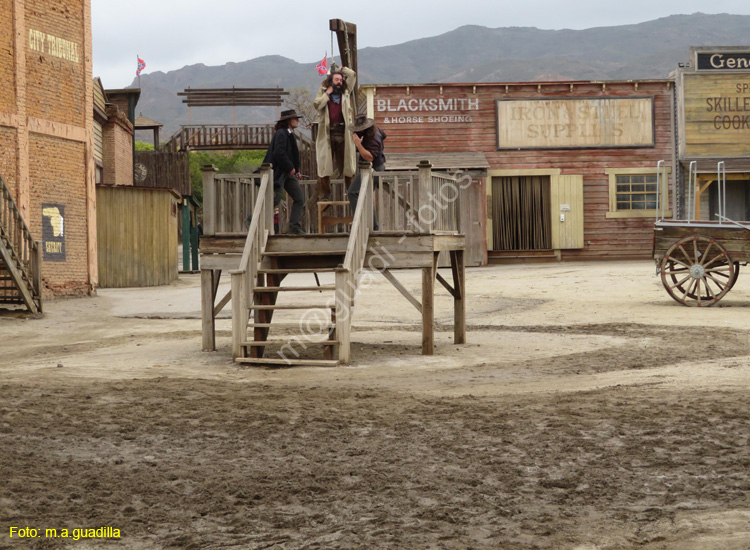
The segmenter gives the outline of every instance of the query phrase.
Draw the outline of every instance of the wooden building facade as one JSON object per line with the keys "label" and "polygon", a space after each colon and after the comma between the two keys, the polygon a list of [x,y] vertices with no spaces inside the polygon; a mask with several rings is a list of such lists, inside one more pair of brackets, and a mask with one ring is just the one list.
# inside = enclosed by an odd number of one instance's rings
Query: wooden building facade
{"label": "wooden building facade", "polygon": [[[468,240],[481,239],[491,258],[521,259],[545,257],[566,260],[584,259],[649,258],[657,203],[656,176],[658,160],[671,167],[673,163],[673,133],[674,87],[672,81],[666,80],[392,85],[362,87],[368,99],[368,113],[387,134],[386,153],[422,157],[426,160],[446,154],[483,153],[489,166],[482,177],[475,177],[473,185],[481,187],[481,193],[468,194],[481,203],[472,211],[484,219],[462,224]],[[659,200],[670,201],[666,184]]]}
{"label": "wooden building facade", "polygon": [[735,221],[750,221],[750,46],[691,47],[689,63],[680,65],[675,74],[677,105],[677,200],[679,217],[700,220],[718,220],[719,180],[724,178],[726,189],[726,217]]}

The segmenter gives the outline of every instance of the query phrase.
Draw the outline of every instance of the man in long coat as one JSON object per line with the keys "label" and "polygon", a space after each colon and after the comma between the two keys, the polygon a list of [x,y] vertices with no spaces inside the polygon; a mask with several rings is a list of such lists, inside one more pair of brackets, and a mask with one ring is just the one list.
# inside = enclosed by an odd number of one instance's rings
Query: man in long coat
{"label": "man in long coat", "polygon": [[357,74],[349,68],[343,67],[339,70],[333,71],[322,83],[313,104],[319,114],[316,153],[318,176],[318,197],[322,198],[330,195],[330,179],[344,178],[347,189],[356,171],[356,149],[348,130],[354,119],[356,99],[353,94]]}

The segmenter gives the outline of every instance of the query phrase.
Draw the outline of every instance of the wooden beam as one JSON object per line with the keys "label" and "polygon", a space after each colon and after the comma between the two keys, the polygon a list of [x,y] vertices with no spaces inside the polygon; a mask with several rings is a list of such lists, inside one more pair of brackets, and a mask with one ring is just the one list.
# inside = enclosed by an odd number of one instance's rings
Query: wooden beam
{"label": "wooden beam", "polygon": [[454,296],[454,344],[466,344],[466,300],[465,277],[465,252],[462,250],[450,251],[451,267],[453,274],[454,287],[455,291]]}
{"label": "wooden beam", "polygon": [[423,310],[422,305],[417,299],[413,297],[409,291],[402,285],[388,269],[383,269],[378,270],[405,298],[422,314]]}
{"label": "wooden beam", "polygon": [[218,315],[230,300],[232,295],[231,287],[230,289],[220,302],[215,306],[213,312],[215,318]]}
{"label": "wooden beam", "polygon": [[338,347],[338,361],[342,364],[349,364],[351,360],[351,318],[352,310],[350,297],[346,295],[348,290],[346,283],[346,273],[342,272],[336,272],[336,286],[337,290],[335,310],[336,325],[335,326],[335,337],[340,343]]}
{"label": "wooden beam", "polygon": [[215,329],[214,302],[214,271],[205,269],[201,271],[201,306],[202,328],[202,351],[216,351],[215,338]]}
{"label": "wooden beam", "polygon": [[433,256],[432,266],[427,268],[422,268],[422,355],[434,355],[434,289],[435,275],[437,268],[438,255],[436,252]]}
{"label": "wooden beam", "polygon": [[448,291],[455,299],[456,294],[454,288],[450,286],[450,285],[442,276],[439,272],[436,272],[436,278]]}

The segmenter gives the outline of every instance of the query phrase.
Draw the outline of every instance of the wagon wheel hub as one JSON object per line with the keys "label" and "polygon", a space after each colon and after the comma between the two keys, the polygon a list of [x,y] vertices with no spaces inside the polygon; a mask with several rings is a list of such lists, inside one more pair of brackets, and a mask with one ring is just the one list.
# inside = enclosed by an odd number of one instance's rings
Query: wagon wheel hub
{"label": "wagon wheel hub", "polygon": [[705,275],[705,269],[702,265],[696,264],[690,268],[689,272],[692,278],[697,279],[702,279]]}

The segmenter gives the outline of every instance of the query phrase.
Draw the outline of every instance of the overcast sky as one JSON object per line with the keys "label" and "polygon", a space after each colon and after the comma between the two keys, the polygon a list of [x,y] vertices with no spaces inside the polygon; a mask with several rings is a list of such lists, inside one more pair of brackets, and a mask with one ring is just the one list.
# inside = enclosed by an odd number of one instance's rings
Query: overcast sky
{"label": "overcast sky", "polygon": [[100,76],[105,89],[128,87],[135,76],[137,54],[147,63],[143,74],[156,71],[168,72],[191,64],[222,65],[229,61],[239,62],[265,55],[281,55],[303,63],[318,62],[331,47],[328,19],[339,18],[358,25],[358,48],[398,44],[409,40],[442,34],[463,25],[473,24],[492,28],[518,26],[546,29],[580,29],[638,23],[674,14],[713,13],[750,14],[750,2],[746,0],[646,0],[613,1],[599,0],[412,0],[381,0],[373,2],[317,2],[306,0],[132,0],[123,3],[109,0],[92,0],[94,64],[94,76]]}

